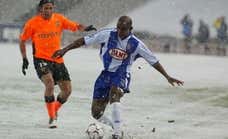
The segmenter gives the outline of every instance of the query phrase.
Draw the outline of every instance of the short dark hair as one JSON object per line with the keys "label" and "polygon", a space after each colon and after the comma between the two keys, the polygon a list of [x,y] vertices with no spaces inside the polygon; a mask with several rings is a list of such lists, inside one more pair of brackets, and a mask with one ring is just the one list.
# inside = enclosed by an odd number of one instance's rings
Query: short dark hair
{"label": "short dark hair", "polygon": [[48,3],[52,3],[54,6],[54,0],[40,0],[39,5],[37,6],[41,7],[45,4]]}

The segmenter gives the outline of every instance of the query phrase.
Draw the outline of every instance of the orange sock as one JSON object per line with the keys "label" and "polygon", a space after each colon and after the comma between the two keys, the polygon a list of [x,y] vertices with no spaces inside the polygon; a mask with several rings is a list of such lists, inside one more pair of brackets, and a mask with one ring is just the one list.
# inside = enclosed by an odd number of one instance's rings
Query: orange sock
{"label": "orange sock", "polygon": [[59,112],[58,111],[62,105],[59,101],[55,101],[55,112]]}
{"label": "orange sock", "polygon": [[56,118],[55,106],[55,102],[50,102],[52,103],[46,103],[46,105],[49,117],[54,119],[55,118]]}

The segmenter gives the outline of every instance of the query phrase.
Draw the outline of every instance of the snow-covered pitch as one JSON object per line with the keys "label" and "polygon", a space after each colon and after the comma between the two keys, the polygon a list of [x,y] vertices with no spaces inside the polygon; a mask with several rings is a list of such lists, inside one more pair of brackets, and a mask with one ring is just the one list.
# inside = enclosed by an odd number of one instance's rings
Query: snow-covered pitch
{"label": "snow-covered pitch", "polygon": [[[125,131],[125,139],[228,139],[228,67],[228,57],[203,56],[195,55],[167,54],[156,53],[156,55],[170,74],[185,81],[184,87],[171,87],[162,75],[161,75],[143,60],[139,60],[132,66],[132,72],[131,93],[124,96],[122,100],[123,110],[122,116],[123,118],[123,127]],[[1,69],[0,74],[0,139],[60,139],[64,138],[71,139],[86,139],[85,131],[90,123],[94,122],[90,114],[90,108],[94,81],[102,69],[102,65],[98,55],[100,50],[94,49],[79,49],[69,52],[65,57],[65,62],[71,75],[73,90],[72,94],[68,102],[62,108],[59,113],[58,124],[58,129],[47,129],[48,118],[43,99],[43,95],[44,87],[36,75],[33,65],[31,53],[31,49],[29,49],[29,60],[30,64],[26,76],[22,76],[21,69],[22,60],[21,58],[18,45],[0,44],[0,65]],[[111,128],[104,126],[105,132],[105,139],[110,138],[111,134]],[[105,113],[110,114],[109,107]],[[60,90],[56,87],[56,93]]]}

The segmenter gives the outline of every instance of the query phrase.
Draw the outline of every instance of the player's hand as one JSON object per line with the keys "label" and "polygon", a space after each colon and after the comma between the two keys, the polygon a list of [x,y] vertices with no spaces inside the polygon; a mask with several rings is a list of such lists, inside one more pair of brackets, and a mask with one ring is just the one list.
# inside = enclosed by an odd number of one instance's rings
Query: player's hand
{"label": "player's hand", "polygon": [[88,32],[89,31],[97,31],[97,29],[92,25],[90,25],[86,27],[85,26],[84,31]]}
{"label": "player's hand", "polygon": [[29,63],[27,58],[23,58],[22,71],[23,74],[26,75],[26,69],[28,69],[28,67]]}
{"label": "player's hand", "polygon": [[53,59],[57,59],[63,57],[63,56],[66,52],[62,49],[55,51],[53,55],[52,56]]}
{"label": "player's hand", "polygon": [[175,86],[175,82],[178,86],[180,86],[184,84],[184,81],[179,80],[172,77],[170,77],[167,79],[169,83],[173,86]]}

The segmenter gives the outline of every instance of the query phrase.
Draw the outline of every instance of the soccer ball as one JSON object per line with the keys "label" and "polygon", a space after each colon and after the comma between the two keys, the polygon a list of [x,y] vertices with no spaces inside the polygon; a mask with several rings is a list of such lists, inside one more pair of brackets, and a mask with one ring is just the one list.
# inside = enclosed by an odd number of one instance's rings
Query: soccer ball
{"label": "soccer ball", "polygon": [[104,135],[104,131],[102,127],[102,126],[99,125],[95,123],[93,123],[89,125],[86,131],[87,134],[89,139],[103,139]]}

